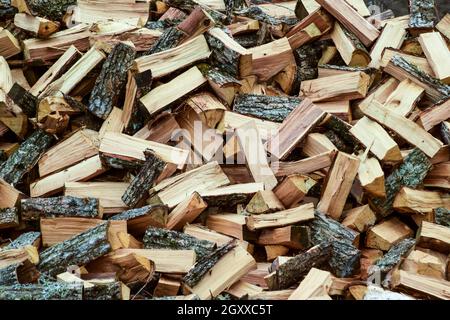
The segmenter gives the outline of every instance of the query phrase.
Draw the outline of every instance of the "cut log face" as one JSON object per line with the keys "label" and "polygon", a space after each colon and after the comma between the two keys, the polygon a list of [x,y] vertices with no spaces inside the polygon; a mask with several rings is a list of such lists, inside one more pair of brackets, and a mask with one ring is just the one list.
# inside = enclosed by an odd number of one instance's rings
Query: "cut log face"
{"label": "cut log face", "polygon": [[309,176],[296,174],[286,177],[274,190],[275,194],[281,202],[286,208],[291,208],[295,206],[304,199],[307,194],[311,188],[315,186],[317,182]]}
{"label": "cut log face", "polygon": [[446,254],[450,254],[450,233],[449,228],[429,222],[423,221],[420,229],[418,233],[418,241],[417,245],[424,248],[428,248]]}
{"label": "cut log face", "polygon": [[381,250],[386,251],[390,249],[394,245],[404,239],[412,236],[413,232],[407,225],[403,223],[397,218],[391,218],[369,229],[367,234],[366,245],[367,247]]}
{"label": "cut log face", "polygon": [[447,84],[450,84],[450,52],[445,41],[439,32],[433,32],[429,33],[424,33],[420,34],[419,38],[419,42],[434,72],[436,78]]}
{"label": "cut log face", "polygon": [[370,227],[374,225],[376,221],[376,216],[374,212],[370,209],[369,205],[363,205],[365,206],[355,208],[348,211],[344,213],[344,219],[341,223],[345,226],[359,232],[365,232]]}
{"label": "cut log face", "polygon": [[191,196],[180,203],[172,210],[168,216],[167,227],[169,229],[177,230],[181,230],[185,225],[191,223],[206,209],[208,205],[201,197],[198,192],[194,192]]}
{"label": "cut log face", "polygon": [[314,268],[312,268],[294,292],[290,296],[287,300],[307,300],[314,297],[319,297],[324,295],[328,295],[332,282],[331,273]]}
{"label": "cut log face", "polygon": [[441,207],[445,208],[450,209],[450,197],[444,194],[440,194],[439,192],[417,190],[405,187],[400,190],[394,201],[393,206],[396,211],[404,212],[409,213],[417,213],[426,214],[432,213],[436,209]]}

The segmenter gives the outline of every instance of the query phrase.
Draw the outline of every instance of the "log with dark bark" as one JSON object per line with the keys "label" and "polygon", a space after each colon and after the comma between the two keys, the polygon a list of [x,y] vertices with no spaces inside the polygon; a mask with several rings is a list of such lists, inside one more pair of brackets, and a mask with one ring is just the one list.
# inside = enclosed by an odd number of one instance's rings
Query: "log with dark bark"
{"label": "log with dark bark", "polygon": [[134,172],[140,170],[145,162],[142,161],[137,159],[131,159],[133,160],[119,158],[116,156],[111,156],[107,154],[103,153],[101,153],[101,160],[104,165],[110,168],[112,168],[122,170],[126,170]]}
{"label": "log with dark bark", "polygon": [[352,244],[345,241],[334,241],[332,244],[332,255],[330,260],[329,265],[333,274],[340,278],[344,278],[349,277],[355,274],[359,271],[360,265],[361,251]]}
{"label": "log with dark bark", "polygon": [[9,20],[9,19],[13,19],[15,14],[17,13],[17,9],[16,8],[11,6],[11,1],[9,0],[0,0],[0,21]]}
{"label": "log with dark bark", "polygon": [[227,253],[237,246],[237,244],[234,240],[219,247],[215,250],[199,259],[192,269],[189,270],[189,271],[183,279],[183,282],[188,286],[192,288],[196,285],[219,260]]}
{"label": "log with dark bark", "polygon": [[14,227],[18,227],[19,225],[19,218],[18,209],[16,208],[3,208],[5,209],[0,209],[0,230],[3,229]]}
{"label": "log with dark bark", "polygon": [[14,152],[0,167],[0,178],[13,185],[16,185],[21,180],[23,176],[33,168],[43,153],[49,148],[53,141],[53,137],[41,130],[37,130],[25,141],[20,145],[19,149]]}
{"label": "log with dark bark", "polygon": [[154,153],[150,150],[146,150],[144,153],[146,158],[146,162],[144,164],[141,168],[139,172],[134,178],[125,192],[122,197],[124,203],[133,208],[137,205],[148,195],[148,191],[163,171],[167,163],[162,160]]}
{"label": "log with dark bark", "polygon": [[112,109],[117,103],[121,93],[124,89],[127,81],[127,73],[130,68],[131,67],[135,57],[135,49],[123,43],[118,43],[111,51],[103,65],[100,74],[97,78],[89,100],[88,108],[91,113],[102,119],[106,119],[112,110]]}
{"label": "log with dark bark", "polygon": [[428,157],[419,149],[416,148],[408,154],[401,165],[392,172],[385,180],[386,198],[374,198],[370,200],[371,207],[384,218],[393,212],[393,203],[396,196],[402,187],[406,187],[415,188],[422,184],[427,174],[431,169],[431,163]]}
{"label": "log with dark bark", "polygon": [[440,132],[444,143],[448,145],[450,144],[450,123],[448,122],[442,122],[440,128]]}
{"label": "log with dark bark", "polygon": [[51,277],[56,277],[57,274],[65,272],[68,266],[77,265],[84,265],[94,260],[111,251],[111,246],[108,240],[108,234],[109,222],[105,222],[68,240],[64,241],[45,250],[40,255],[40,261],[38,268],[40,272]]}
{"label": "log with dark bark", "polygon": [[291,92],[295,93],[299,92],[301,83],[302,81],[311,80],[317,78],[318,74],[318,66],[321,50],[322,52],[321,46],[316,43],[312,43],[310,44],[304,45],[297,49],[293,51],[297,67],[296,76],[292,86]]}
{"label": "log with dark bark", "polygon": [[[361,148],[359,141],[350,133],[351,125],[337,117],[333,115],[331,115],[326,118],[322,124],[323,126],[332,131],[341,139],[345,146],[349,151],[344,151],[351,154],[359,148]],[[327,137],[334,143],[334,142],[328,135]],[[338,145],[335,144],[338,148],[339,149]]]}
{"label": "log with dark bark", "polygon": [[144,234],[148,227],[152,226],[159,227],[165,227],[167,222],[168,214],[168,207],[164,205],[150,205],[139,208],[127,210],[110,218],[110,220],[123,220],[127,221],[127,224],[129,233],[138,236]]}
{"label": "log with dark bark", "polygon": [[307,274],[312,267],[320,268],[322,266],[327,264],[327,261],[331,258],[332,250],[332,243],[324,242],[313,247],[306,251],[295,256],[279,266],[278,269],[265,278],[270,291],[277,290],[286,289],[298,282]]}
{"label": "log with dark bark", "polygon": [[21,200],[21,209],[22,219],[25,221],[39,220],[40,217],[77,217],[94,218],[99,217],[99,200],[94,198],[80,198],[69,196],[60,196],[62,197],[44,198],[29,198]]}
{"label": "log with dark bark", "polygon": [[445,226],[450,227],[450,210],[446,208],[440,207],[442,208],[438,208],[434,209],[435,221],[435,223],[441,225]]}
{"label": "log with dark bark", "polygon": [[180,232],[157,228],[149,227],[145,233],[143,240],[145,249],[162,249],[185,250],[194,250],[198,258],[201,259],[214,251],[216,244],[213,242],[205,240],[200,240],[192,236]]}
{"label": "log with dark bark", "polygon": [[25,89],[19,84],[16,81],[8,93],[8,95],[14,102],[14,103],[18,105],[27,116],[31,118],[36,116],[37,106],[38,101],[36,97]]}
{"label": "log with dark bark", "polygon": [[402,258],[406,256],[416,244],[416,240],[412,238],[408,238],[403,240],[391,247],[387,253],[381,258],[375,262],[372,272],[376,272],[380,271],[383,277],[390,271],[397,266],[401,262]]}
{"label": "log with dark bark", "polygon": [[27,2],[30,8],[34,12],[38,15],[42,17],[46,17],[52,20],[59,20],[66,14],[67,8],[71,5],[75,5],[77,1],[75,0],[28,0]]}
{"label": "log with dark bark", "polygon": [[34,247],[39,247],[41,234],[40,232],[30,231],[32,232],[27,232],[22,234],[8,245],[2,248],[4,250],[14,249],[18,249],[31,245],[36,246]]}
{"label": "log with dark bark", "polygon": [[96,283],[93,287],[84,288],[83,293],[83,299],[86,300],[122,300],[122,283],[118,281],[107,283]]}
{"label": "log with dark bark", "polygon": [[9,286],[0,286],[0,300],[82,300],[83,296],[83,285],[80,283],[47,282],[43,284],[21,284]]}
{"label": "log with dark bark", "polygon": [[7,286],[12,285],[29,283],[33,283],[37,281],[39,277],[39,273],[37,270],[35,265],[28,260],[26,260],[20,263],[15,263],[8,266],[4,268],[0,269],[0,286]]}
{"label": "log with dark bark", "polygon": [[170,49],[175,47],[180,43],[182,39],[185,35],[185,33],[177,28],[178,27],[173,26],[166,29],[158,39],[152,46],[144,55],[148,55],[156,53]]}
{"label": "log with dark bark", "polygon": [[438,20],[437,13],[435,6],[435,0],[409,0],[409,6],[410,14],[409,23],[409,27],[413,32],[416,29],[429,30],[433,29],[435,24]]}
{"label": "log with dark bark", "polygon": [[275,122],[282,122],[291,112],[294,109],[303,101],[300,98],[294,97],[273,96],[252,94],[241,94],[236,97],[234,103],[233,110],[238,113],[258,118]]}
{"label": "log with dark bark", "polygon": [[263,11],[262,9],[257,6],[253,6],[240,10],[236,10],[235,13],[237,15],[246,17],[266,23],[272,26],[278,26],[282,25],[291,26],[295,25],[298,21],[298,19],[293,17],[275,17],[271,16]]}
{"label": "log with dark bark", "polygon": [[[133,79],[128,79],[128,83],[130,84],[130,81],[134,81],[135,88],[135,95],[130,99],[133,99],[131,109],[131,114],[127,124],[125,122],[125,133],[132,135],[136,133],[140,129],[150,120],[150,116],[146,108],[141,104],[139,100],[149,92],[151,91],[152,82],[152,74],[150,69],[138,74],[129,73],[129,77],[133,77]],[[130,90],[128,86],[126,90]]]}

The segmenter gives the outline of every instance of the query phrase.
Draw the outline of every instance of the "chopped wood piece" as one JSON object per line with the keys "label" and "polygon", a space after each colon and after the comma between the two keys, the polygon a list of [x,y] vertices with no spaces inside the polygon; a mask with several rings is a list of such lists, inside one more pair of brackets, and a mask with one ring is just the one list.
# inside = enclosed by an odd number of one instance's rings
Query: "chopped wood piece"
{"label": "chopped wood piece", "polygon": [[65,271],[68,266],[75,265],[83,265],[107,253],[111,250],[111,246],[108,240],[108,233],[109,223],[105,222],[74,237],[53,246],[43,251],[40,256],[40,262],[38,266],[39,269],[42,273],[47,274],[51,277],[56,277],[57,274]]}
{"label": "chopped wood piece", "polygon": [[374,212],[370,209],[369,205],[365,205],[360,207],[354,208],[344,213],[344,219],[341,223],[345,226],[359,232],[365,232],[370,227],[374,225],[376,221],[376,217]]}
{"label": "chopped wood piece", "polygon": [[[220,246],[233,240],[233,238],[209,229],[202,225],[194,224],[195,225],[191,225],[187,224],[183,229],[184,233],[190,235],[191,235],[201,240],[208,240],[208,241],[216,243],[216,245]],[[214,215],[209,215],[212,216]]]}
{"label": "chopped wood piece", "polygon": [[268,164],[267,158],[261,138],[255,123],[254,122],[250,122],[240,127],[235,131],[238,138],[240,148],[245,155],[246,163],[252,175],[255,182],[263,182],[265,190],[272,190],[277,184],[277,180]]}
{"label": "chopped wood piece", "polygon": [[36,115],[37,107],[37,98],[31,94],[24,88],[16,82],[11,88],[8,93],[9,98],[13,100],[15,104],[17,104],[28,117],[33,117]]}
{"label": "chopped wood piece", "polygon": [[450,227],[450,210],[443,208],[438,208],[434,210],[435,218],[435,223],[441,225]]}
{"label": "chopped wood piece", "polygon": [[433,168],[426,177],[424,181],[424,185],[427,187],[436,187],[446,189],[450,189],[450,182],[448,178],[449,177],[450,163],[450,162],[444,162],[433,166]]}
{"label": "chopped wood piece", "polygon": [[230,214],[212,214],[214,215],[209,215],[206,221],[206,226],[212,230],[241,240],[255,238],[255,235],[249,232],[246,227],[246,218],[244,215]]}
{"label": "chopped wood piece", "polygon": [[288,226],[279,228],[271,229],[264,229],[258,239],[258,244],[265,245],[279,245],[294,249],[306,249],[310,247],[310,231],[308,227],[304,226]]}
{"label": "chopped wood piece", "polygon": [[313,267],[308,273],[294,292],[289,296],[288,300],[307,300],[314,297],[319,297],[323,295],[327,295],[330,289],[332,282],[332,278],[330,272],[320,270]]}
{"label": "chopped wood piece", "polygon": [[35,35],[40,38],[48,38],[52,34],[59,30],[59,23],[44,18],[32,16],[24,13],[19,13],[14,16],[14,25],[24,30],[31,32]]}
{"label": "chopped wood piece", "polygon": [[159,78],[169,74],[179,69],[181,69],[200,60],[207,59],[210,54],[209,48],[204,36],[200,35],[174,48],[149,55],[142,56],[134,60],[133,64],[133,68],[137,70],[137,72],[141,73],[150,69],[153,78]]}
{"label": "chopped wood piece", "polygon": [[169,229],[178,230],[182,229],[186,225],[193,222],[207,207],[208,205],[201,197],[198,192],[193,192],[189,198],[187,198],[176,206],[170,213],[167,219],[168,219],[166,227]]}
{"label": "chopped wood piece", "polygon": [[399,56],[403,58],[410,63],[414,65],[419,69],[427,74],[431,76],[435,75],[427,59],[423,57],[411,54],[408,54],[403,51],[392,48],[385,48],[383,51],[380,63],[380,66],[384,68],[387,66],[394,56]]}
{"label": "chopped wood piece", "polygon": [[317,2],[326,10],[331,14],[348,29],[356,35],[365,46],[369,47],[379,36],[379,31],[362,17],[350,4],[343,0],[318,0]]}
{"label": "chopped wood piece", "polygon": [[285,209],[283,205],[277,197],[274,192],[267,190],[262,190],[264,191],[259,191],[255,194],[247,205],[245,211],[251,214],[258,214],[269,213],[277,211],[284,210]]}
{"label": "chopped wood piece", "polygon": [[407,256],[414,246],[416,242],[414,238],[408,238],[399,242],[391,247],[385,255],[375,261],[374,267],[373,271],[378,271],[385,275],[390,271],[399,265],[405,256]]}
{"label": "chopped wood piece", "polygon": [[401,46],[406,36],[407,31],[403,25],[398,23],[391,23],[386,24],[380,36],[373,47],[370,53],[371,61],[369,66],[375,68],[380,68],[381,61],[384,54],[384,48],[390,48],[399,49]]}
{"label": "chopped wood piece", "polygon": [[312,80],[302,81],[300,91],[300,96],[310,98],[313,102],[320,101],[352,100],[363,98],[366,96],[369,84],[370,78],[366,73],[360,72],[353,72]]}
{"label": "chopped wood piece", "polygon": [[41,236],[40,232],[34,232],[30,231],[32,232],[26,232],[22,234],[14,240],[7,245],[3,247],[2,246],[2,250],[16,249],[20,249],[29,246],[33,246],[37,249],[40,245],[40,236]]}
{"label": "chopped wood piece", "polygon": [[450,118],[450,99],[445,101],[437,104],[420,112],[418,122],[426,131],[430,131],[433,127],[446,120]]}
{"label": "chopped wood piece", "polygon": [[448,291],[450,288],[450,282],[443,280],[439,280],[426,276],[418,275],[414,274],[401,270],[397,270],[392,276],[391,284],[391,288],[393,289],[405,291],[414,295],[418,295],[419,297],[426,298],[432,297],[445,300],[449,300],[450,298]]}
{"label": "chopped wood piece", "polygon": [[329,167],[331,165],[335,155],[335,151],[328,151],[323,153],[300,160],[291,162],[283,162],[281,161],[272,163],[271,166],[276,176],[288,176],[294,174],[305,174]]}
{"label": "chopped wood piece", "polygon": [[46,196],[54,194],[62,190],[66,182],[70,182],[85,181],[102,173],[106,170],[103,166],[99,156],[94,156],[87,159],[62,171],[49,175],[35,182],[30,185],[30,195],[33,197]]}
{"label": "chopped wood piece", "polygon": [[198,258],[201,259],[211,253],[216,247],[216,243],[205,240],[199,240],[192,236],[179,232],[159,228],[149,227],[146,231],[143,240],[145,249],[161,249],[184,250],[194,250]]}
{"label": "chopped wood piece", "polygon": [[444,207],[450,209],[450,197],[447,196],[438,192],[417,190],[405,187],[404,186],[396,196],[393,205],[393,207],[396,211],[410,213],[419,213],[423,214],[432,213],[435,208]]}
{"label": "chopped wood piece", "polygon": [[0,179],[0,208],[11,208],[16,206],[21,199],[26,197],[27,196],[2,179]]}
{"label": "chopped wood piece", "polygon": [[435,7],[435,0],[420,1],[422,0],[409,0],[410,19],[409,20],[409,30],[413,35],[433,28],[436,22],[437,18],[437,13]]}
{"label": "chopped wood piece", "polygon": [[448,13],[436,24],[435,28],[448,39],[450,40],[450,14]]}
{"label": "chopped wood piece", "polygon": [[373,101],[372,103],[366,106],[361,106],[361,109],[367,117],[368,116],[392,130],[394,131],[410,143],[417,147],[430,157],[433,157],[443,145],[442,143],[409,119],[403,117],[390,110],[376,101]]}
{"label": "chopped wood piece", "polygon": [[[280,128],[278,133],[269,139],[266,145],[268,151],[279,159],[283,159],[287,157],[296,145],[300,143],[315,126],[325,117],[326,113],[321,109],[315,106],[310,99],[306,99],[295,108],[284,120]],[[299,125],[299,118],[303,121],[302,125]]]}
{"label": "chopped wood piece", "polygon": [[392,246],[396,244],[402,240],[412,236],[413,232],[407,225],[403,223],[397,218],[392,218],[381,223],[369,229],[367,233],[366,246],[370,248],[379,249],[384,251],[388,251]]}
{"label": "chopped wood piece", "polygon": [[338,153],[326,179],[321,199],[317,207],[319,211],[326,213],[334,219],[340,219],[347,197],[350,192],[353,181],[356,176],[360,162],[358,158],[349,155],[338,151]]}
{"label": "chopped wood piece", "polygon": [[22,51],[21,48],[19,41],[16,38],[10,31],[1,27],[0,28],[0,42],[1,46],[0,52],[0,56],[2,56],[6,59],[11,57],[14,56]]}
{"label": "chopped wood piece", "polygon": [[337,21],[334,26],[333,30],[330,35],[338,51],[345,63],[349,66],[355,66],[364,67],[368,65],[371,61],[371,57],[367,50],[358,38],[339,23]]}
{"label": "chopped wood piece", "polygon": [[386,195],[384,173],[380,165],[380,164],[376,158],[371,158],[363,159],[364,156],[360,156],[360,162],[358,170],[358,177],[362,187],[368,193],[377,197],[383,197]]}
{"label": "chopped wood piece", "polygon": [[419,38],[419,42],[434,72],[436,78],[447,84],[450,84],[450,52],[445,41],[439,32],[432,32],[428,33],[424,33],[420,34]]}
{"label": "chopped wood piece", "polygon": [[225,207],[231,208],[239,204],[245,203],[256,193],[264,189],[264,183],[243,183],[241,184],[236,184],[228,186],[220,187],[214,189],[202,191],[201,190],[200,194],[210,206]]}
{"label": "chopped wood piece", "polygon": [[450,253],[450,229],[447,227],[425,221],[423,221],[420,229],[418,232],[418,241],[417,245],[424,248],[427,248],[444,253],[446,255]]}
{"label": "chopped wood piece", "polygon": [[446,262],[447,258],[444,254],[440,253],[427,249],[418,248],[411,252],[404,260],[401,266],[401,269],[410,273],[431,277],[439,279],[446,279]]}
{"label": "chopped wood piece", "polygon": [[297,205],[306,195],[309,191],[317,182],[313,179],[305,175],[295,174],[286,177],[274,190],[275,194],[281,202],[286,208],[291,208]]}
{"label": "chopped wood piece", "polygon": [[19,284],[8,286],[0,286],[0,299],[5,300],[82,300],[83,288],[82,284],[67,283],[49,282],[45,284]]}
{"label": "chopped wood piece", "polygon": [[195,284],[191,281],[186,281],[186,277],[184,280],[188,290],[197,295],[202,299],[211,299],[230,286],[248,272],[256,267],[256,263],[252,256],[241,247],[237,246],[223,255],[219,256],[219,260],[213,259],[214,256],[207,256],[193,269],[189,272],[192,274],[199,269],[207,273]]}
{"label": "chopped wood piece", "polygon": [[181,285],[180,281],[175,279],[170,279],[172,278],[162,276],[159,280],[154,292],[153,295],[157,297],[171,296],[175,296],[177,295]]}
{"label": "chopped wood piece", "polygon": [[285,255],[289,252],[289,248],[285,246],[281,245],[265,245],[264,248],[266,256],[266,261],[272,261],[278,257],[281,256]]}
{"label": "chopped wood piece", "polygon": [[251,295],[256,295],[263,292],[263,289],[256,285],[240,280],[235,283],[228,289],[227,288],[226,292],[237,298],[242,299],[248,299]]}
{"label": "chopped wood piece", "polygon": [[215,128],[222,119],[224,115],[231,112],[227,111],[226,107],[213,95],[209,93],[205,92],[204,93],[200,93],[189,98],[186,102],[196,113],[200,119],[207,127],[211,128]]}
{"label": "chopped wood piece", "polygon": [[391,93],[384,104],[385,107],[405,117],[409,116],[413,111],[417,103],[421,98],[424,92],[423,88],[417,85],[410,80],[406,79],[401,81],[397,88]]}
{"label": "chopped wood piece", "polygon": [[314,218],[314,208],[313,204],[309,203],[295,208],[285,210],[274,213],[261,215],[252,215],[247,218],[247,226],[251,231],[267,228],[271,228],[280,227],[292,224],[303,222],[310,220]]}
{"label": "chopped wood piece", "polygon": [[119,214],[112,216],[109,220],[113,221],[122,220],[127,221],[127,225],[128,231],[132,234],[137,236],[141,236],[150,226],[162,227],[166,225],[167,217],[167,207],[160,205],[151,205],[135,209],[126,210]]}
{"label": "chopped wood piece", "polygon": [[22,261],[24,262],[9,265],[9,266],[0,269],[0,285],[4,286],[7,285],[12,285],[30,283],[36,283],[39,277],[39,273],[36,268],[35,265],[28,260]]}
{"label": "chopped wood piece", "polygon": [[207,32],[207,40],[211,50],[211,58],[213,59],[215,66],[234,77],[239,78],[245,77],[251,74],[252,70],[252,52],[244,48],[229,36],[222,30],[218,28],[213,28]]}
{"label": "chopped wood piece", "polygon": [[214,68],[211,68],[206,72],[205,76],[207,79],[210,86],[217,95],[221,99],[226,102],[227,105],[231,106],[233,102],[235,96],[238,91],[241,87],[241,82],[235,78]]}
{"label": "chopped wood piece", "polygon": [[15,185],[21,180],[23,176],[33,168],[42,154],[47,150],[53,141],[53,137],[40,130],[36,130],[24,143],[22,143],[18,150],[13,153],[2,165],[0,168],[0,177],[8,183]]}
{"label": "chopped wood piece", "polygon": [[63,196],[65,197],[43,198],[30,198],[21,200],[21,208],[22,220],[25,221],[39,220],[40,217],[56,217],[60,216],[65,217],[77,217],[94,218],[98,217],[101,218],[101,214],[99,212],[99,203],[97,199],[91,198],[77,198],[69,196]]}
{"label": "chopped wood piece", "polygon": [[[162,110],[171,103],[187,94],[193,90],[194,90],[206,82],[206,80],[197,67],[194,67],[176,77],[173,80],[154,89],[140,99],[141,102],[146,108],[150,114],[154,114]],[[174,90],[176,93],[174,96]]]}
{"label": "chopped wood piece", "polygon": [[0,229],[4,229],[8,228],[17,227],[19,226],[19,216],[17,208],[3,208],[5,209],[0,209]]}

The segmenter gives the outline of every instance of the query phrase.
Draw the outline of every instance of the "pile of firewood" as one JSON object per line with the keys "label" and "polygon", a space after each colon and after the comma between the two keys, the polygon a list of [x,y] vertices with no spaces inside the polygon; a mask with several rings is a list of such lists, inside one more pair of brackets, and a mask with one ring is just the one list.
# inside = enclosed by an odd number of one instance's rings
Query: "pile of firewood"
{"label": "pile of firewood", "polygon": [[295,1],[219,0],[0,0],[0,299],[290,299],[450,299],[450,13],[440,13],[433,0],[409,0],[410,15],[395,18],[391,10],[371,15],[363,0],[301,0]]}

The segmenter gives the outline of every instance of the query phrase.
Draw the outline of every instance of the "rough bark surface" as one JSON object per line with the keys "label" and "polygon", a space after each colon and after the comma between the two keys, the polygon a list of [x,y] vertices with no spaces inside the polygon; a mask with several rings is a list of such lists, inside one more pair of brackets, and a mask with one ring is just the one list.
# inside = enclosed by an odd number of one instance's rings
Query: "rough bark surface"
{"label": "rough bark surface", "polygon": [[62,197],[44,198],[29,198],[21,200],[22,219],[26,221],[33,220],[37,220],[41,217],[57,217],[61,216],[66,217],[77,217],[94,218],[99,216],[99,201],[95,198],[78,198],[70,196],[60,196]]}
{"label": "rough bark surface", "polygon": [[140,170],[144,163],[144,162],[136,159],[130,160],[123,159],[108,155],[109,154],[103,154],[102,152],[101,157],[102,163],[106,166],[112,168],[122,170],[128,170],[135,171]]}
{"label": "rough bark surface", "polygon": [[442,123],[441,122],[440,131],[442,138],[443,142],[448,145],[449,143],[450,145],[450,127],[445,124],[446,123]]}
{"label": "rough bark surface", "polygon": [[398,243],[391,247],[387,253],[383,257],[376,261],[375,265],[374,272],[378,270],[384,275],[386,274],[396,266],[398,265],[403,257],[407,255],[414,246],[416,242],[416,240],[412,238],[407,238]]}
{"label": "rough bark surface", "polygon": [[63,17],[66,12],[68,7],[72,5],[76,4],[77,0],[28,0],[27,2],[31,9],[41,17],[46,17],[52,20],[59,20]]}
{"label": "rough bark surface", "polygon": [[15,104],[17,104],[28,117],[32,118],[36,116],[36,114],[38,99],[34,95],[30,93],[19,84],[16,81],[8,93],[8,96],[13,100]]}
{"label": "rough bark surface", "polygon": [[145,54],[145,55],[149,55],[170,49],[175,47],[180,43],[181,39],[185,36],[184,32],[183,32],[174,26],[175,27],[170,27],[164,30],[162,34],[158,39],[152,46]]}
{"label": "rough bark surface", "polygon": [[235,241],[231,241],[223,245],[218,248],[212,252],[206,255],[197,262],[192,269],[189,270],[189,271],[183,279],[184,283],[191,288],[195,286],[211,268],[213,268],[216,263],[227,253],[236,247],[237,243]]}
{"label": "rough bark surface", "polygon": [[109,223],[105,222],[95,227],[72,238],[55,245],[43,251],[40,255],[40,261],[38,268],[41,272],[51,277],[55,277],[59,273],[65,272],[68,266],[77,265],[84,265],[111,251],[111,246],[108,240],[108,233]]}
{"label": "rough bark surface", "polygon": [[273,17],[265,13],[262,9],[257,6],[252,6],[245,9],[240,10],[236,10],[235,13],[240,16],[243,16],[269,24],[274,26],[284,24],[289,26],[293,26],[298,22],[298,18],[286,17],[277,18],[279,17]]}
{"label": "rough bark surface", "polygon": [[11,227],[14,227],[19,225],[19,218],[18,209],[16,208],[6,208],[4,209],[0,209],[0,229]]}
{"label": "rough bark surface", "polygon": [[143,239],[144,247],[148,249],[161,249],[184,250],[194,250],[198,258],[201,259],[211,253],[216,247],[215,243],[205,240],[200,240],[190,235],[175,231],[159,228],[149,227],[146,232]]}
{"label": "rough bark surface", "polygon": [[320,46],[314,43],[305,45],[304,45],[294,51],[294,56],[296,61],[297,67],[297,73],[296,80],[293,87],[292,92],[299,92],[301,81],[311,80],[317,78],[318,74],[318,65],[322,50]]}
{"label": "rough bark surface", "polygon": [[89,288],[85,288],[83,292],[83,300],[122,300],[121,287],[121,283],[115,280],[114,282],[102,284],[97,284],[94,286]]}
{"label": "rough bark surface", "polygon": [[20,265],[20,263],[16,264],[13,264],[1,269],[0,270],[0,286],[6,286],[15,285],[19,284],[19,282],[17,274],[17,269]]}
{"label": "rough bark surface", "polygon": [[106,119],[112,110],[112,109],[117,103],[120,96],[121,92],[125,87],[127,80],[127,72],[132,65],[135,57],[135,49],[123,43],[118,43],[112,50],[103,64],[100,74],[97,78],[89,100],[88,110],[101,119]]}
{"label": "rough bark surface", "polygon": [[130,119],[125,130],[126,133],[132,135],[136,133],[140,129],[148,122],[150,121],[150,114],[140,101],[140,99],[150,91],[152,86],[152,75],[151,70],[148,70],[134,75],[133,74],[136,85],[136,93]]}
{"label": "rough bark surface", "polygon": [[434,210],[435,216],[435,223],[445,226],[450,227],[450,210],[442,207],[443,208],[438,208]]}
{"label": "rough bark surface", "polygon": [[32,169],[45,151],[49,148],[53,141],[53,137],[41,130],[37,130],[25,141],[20,146],[0,167],[0,177],[10,184],[15,185],[21,180],[24,175]]}
{"label": "rough bark surface", "polygon": [[234,111],[245,115],[253,116],[258,118],[275,122],[282,122],[289,114],[289,113],[301,103],[301,99],[296,97],[273,96],[252,94],[242,94],[236,96],[233,108]]}
{"label": "rough bark surface", "polygon": [[268,285],[270,290],[279,290],[286,289],[298,282],[307,274],[312,267],[320,268],[323,265],[331,258],[332,250],[332,245],[328,242],[324,242],[313,247],[303,253],[297,255],[279,266],[279,268],[275,271],[275,275]]}
{"label": "rough bark surface", "polygon": [[162,211],[167,213],[169,208],[165,205],[149,205],[140,208],[132,209],[124,211],[121,213],[113,216],[108,220],[126,220],[124,221],[130,220],[144,216],[149,215],[150,215],[155,211]]}
{"label": "rough bark surface", "polygon": [[436,10],[435,5],[435,0],[409,0],[410,13],[409,28],[429,29],[433,28],[437,20]]}
{"label": "rough bark surface", "polygon": [[333,274],[340,278],[350,277],[359,271],[360,265],[361,251],[350,243],[343,241],[334,241],[332,244],[332,256],[329,262],[330,267]]}
{"label": "rough bark surface", "polygon": [[[344,152],[351,154],[359,148],[360,144],[352,134],[350,133],[351,125],[337,117],[331,114],[326,120],[324,127],[333,131],[335,135],[341,139],[342,143],[336,140],[336,143],[341,144]],[[333,139],[337,140],[329,133],[325,133],[330,140],[334,143]],[[338,148],[339,150],[339,145],[335,144]]]}
{"label": "rough bark surface", "polygon": [[220,40],[206,33],[205,36],[211,51],[210,60],[212,63],[212,65],[218,68],[222,71],[234,77],[240,78],[240,54],[233,50],[225,46],[225,44]]}
{"label": "rough bark surface", "polygon": [[29,245],[32,245],[38,241],[39,241],[41,234],[40,232],[30,231],[32,232],[27,232],[22,234],[8,245],[2,248],[4,250],[15,249],[19,249]]}
{"label": "rough bark surface", "polygon": [[240,85],[239,81],[235,78],[230,75],[220,71],[218,69],[214,68],[207,68],[207,71],[203,72],[202,70],[202,72],[207,79],[219,85],[219,86],[223,86],[227,85],[232,84]]}
{"label": "rough bark surface", "polygon": [[48,282],[44,284],[23,284],[8,286],[0,286],[0,300],[82,300],[83,288],[82,284],[52,282]]}
{"label": "rough bark surface", "polygon": [[430,161],[424,153],[416,148],[408,154],[403,163],[388,176],[385,181],[386,198],[375,198],[370,201],[373,207],[381,216],[385,217],[392,213],[393,209],[393,204],[395,197],[402,187],[406,187],[415,188],[423,183],[423,181],[432,166]]}
{"label": "rough bark surface", "polygon": [[11,6],[11,1],[9,0],[0,0],[0,21],[9,20],[7,19],[12,19],[17,12],[17,10],[16,8]]}
{"label": "rough bark surface", "polygon": [[128,206],[134,208],[144,197],[148,195],[148,191],[161,173],[166,165],[166,162],[157,157],[152,151],[148,150],[144,152],[146,157],[146,161],[138,173],[131,182],[124,194],[123,193],[122,199]]}

